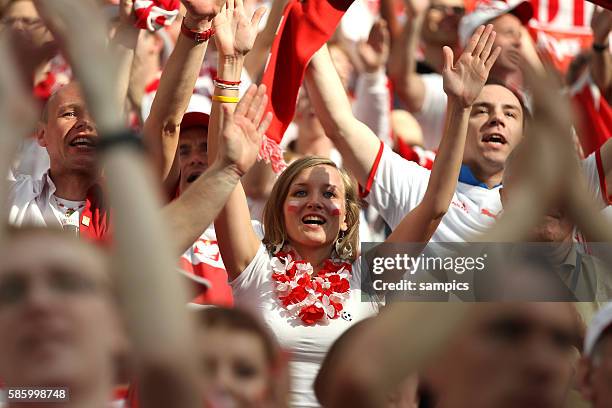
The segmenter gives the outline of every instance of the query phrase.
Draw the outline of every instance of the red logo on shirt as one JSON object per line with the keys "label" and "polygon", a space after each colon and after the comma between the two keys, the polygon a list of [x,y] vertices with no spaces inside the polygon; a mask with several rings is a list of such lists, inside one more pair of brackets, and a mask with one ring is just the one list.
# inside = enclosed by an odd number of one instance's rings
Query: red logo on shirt
{"label": "red logo on shirt", "polygon": [[451,204],[460,209],[464,211],[465,213],[469,213],[469,211],[466,204],[465,203],[461,201],[457,201],[453,200],[451,203]]}
{"label": "red logo on shirt", "polygon": [[481,212],[481,214],[488,216],[495,219],[497,218],[497,214],[494,214],[487,209],[482,209]]}

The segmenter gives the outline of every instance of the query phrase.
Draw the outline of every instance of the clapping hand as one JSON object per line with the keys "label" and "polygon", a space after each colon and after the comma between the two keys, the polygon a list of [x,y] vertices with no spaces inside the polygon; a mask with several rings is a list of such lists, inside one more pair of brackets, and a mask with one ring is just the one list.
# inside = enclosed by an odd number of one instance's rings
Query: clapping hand
{"label": "clapping hand", "polygon": [[361,41],[358,45],[358,54],[366,72],[375,72],[379,69],[383,68],[386,64],[389,56],[390,41],[388,28],[384,20],[380,19],[374,24],[371,30],[367,41]]}

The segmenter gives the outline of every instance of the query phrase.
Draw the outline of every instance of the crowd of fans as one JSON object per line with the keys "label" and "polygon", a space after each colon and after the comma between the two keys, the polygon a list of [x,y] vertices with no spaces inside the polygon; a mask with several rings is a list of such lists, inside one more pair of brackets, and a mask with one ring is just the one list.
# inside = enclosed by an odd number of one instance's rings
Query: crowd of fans
{"label": "crowd of fans", "polygon": [[[527,30],[536,3],[528,0],[354,0],[2,0],[0,4],[0,165],[9,177],[0,189],[3,223],[0,232],[0,407],[358,407],[540,407],[612,407],[612,250],[612,222],[608,209],[612,183],[612,57],[610,45],[612,10],[588,3],[593,39],[591,48],[579,51],[566,74],[551,66]],[[419,256],[429,243],[477,243],[530,243],[547,262],[503,269],[504,280],[479,287],[478,303],[456,296],[398,300],[394,293],[366,290],[375,276],[368,268],[362,242],[386,243]],[[27,394],[28,389],[64,389],[62,401]]]}

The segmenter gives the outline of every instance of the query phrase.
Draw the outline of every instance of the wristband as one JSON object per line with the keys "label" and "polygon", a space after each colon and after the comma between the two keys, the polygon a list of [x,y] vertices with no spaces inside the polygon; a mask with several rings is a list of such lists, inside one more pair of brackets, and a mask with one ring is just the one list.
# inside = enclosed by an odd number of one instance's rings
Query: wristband
{"label": "wristband", "polygon": [[133,131],[129,129],[119,131],[107,134],[100,138],[96,146],[98,153],[104,153],[115,148],[125,146],[142,152],[144,149],[141,138]]}
{"label": "wristband", "polygon": [[237,103],[241,100],[240,99],[239,97],[234,97],[217,95],[213,95],[212,97],[212,101],[215,101],[225,103]]}
{"label": "wristband", "polygon": [[187,37],[193,40],[198,44],[202,43],[209,40],[215,33],[214,28],[210,28],[202,32],[193,31],[188,28],[185,24],[183,19],[181,26],[181,33]]}
{"label": "wristband", "polygon": [[214,81],[220,84],[233,86],[237,86],[241,84],[241,81],[227,81],[216,77],[215,76]]}
{"label": "wristband", "polygon": [[595,52],[600,53],[601,53],[609,49],[609,43],[599,44],[593,43],[592,46],[592,48]]}
{"label": "wristband", "polygon": [[213,81],[214,84],[216,88],[227,90],[232,90],[239,91],[239,86],[237,85],[228,85],[221,83],[217,81]]}

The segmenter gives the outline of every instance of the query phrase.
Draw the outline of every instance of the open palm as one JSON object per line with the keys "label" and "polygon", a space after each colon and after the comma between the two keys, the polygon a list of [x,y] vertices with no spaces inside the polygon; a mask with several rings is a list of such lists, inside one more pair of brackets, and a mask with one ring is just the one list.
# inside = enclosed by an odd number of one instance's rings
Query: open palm
{"label": "open palm", "polygon": [[442,73],[444,90],[449,97],[454,97],[464,106],[471,106],[480,93],[488,77],[490,70],[500,53],[502,48],[498,47],[492,51],[492,45],[496,35],[491,24],[486,27],[480,26],[471,38],[466,48],[457,61],[453,65],[453,53],[451,49],[445,46],[443,49],[444,55],[444,67]]}
{"label": "open palm", "polygon": [[215,39],[217,47],[220,53],[225,56],[242,56],[248,53],[252,48],[258,33],[258,27],[261,19],[266,10],[265,7],[258,8],[254,13],[251,19],[247,17],[242,0],[228,0],[218,15],[214,18],[213,23],[216,32]]}
{"label": "open palm", "polygon": [[190,15],[194,17],[205,19],[211,19],[219,13],[225,1],[226,0],[180,0],[185,7]]}
{"label": "open palm", "polygon": [[233,113],[228,106],[224,106],[224,117],[221,134],[219,154],[219,158],[225,163],[234,166],[241,174],[245,174],[255,162],[260,148],[263,136],[270,124],[272,117],[271,112],[264,116],[267,104],[266,85],[252,85],[243,97]]}

